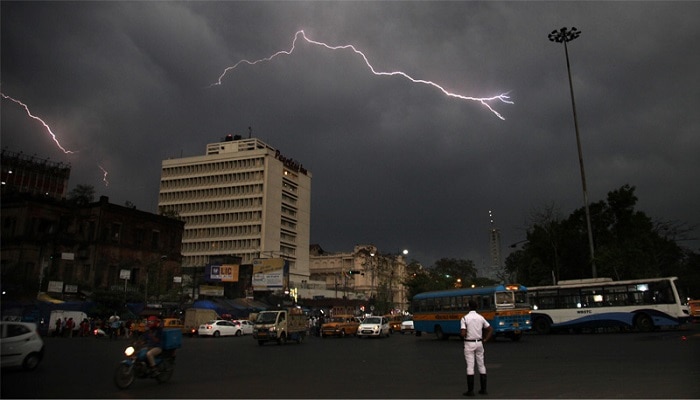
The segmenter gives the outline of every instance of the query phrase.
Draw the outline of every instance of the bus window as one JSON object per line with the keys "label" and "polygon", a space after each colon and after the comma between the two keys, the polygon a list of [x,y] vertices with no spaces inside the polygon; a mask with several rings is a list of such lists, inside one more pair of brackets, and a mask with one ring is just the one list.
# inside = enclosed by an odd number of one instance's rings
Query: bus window
{"label": "bus window", "polygon": [[558,299],[558,308],[563,308],[567,309],[576,308],[581,308],[582,305],[581,302],[579,291],[578,289],[560,289]]}
{"label": "bus window", "polygon": [[674,304],[675,302],[674,296],[669,281],[661,281],[650,284],[649,290],[652,294],[652,300],[654,304]]}
{"label": "bus window", "polygon": [[598,307],[603,306],[602,288],[582,288],[581,291],[582,307]]}
{"label": "bus window", "polygon": [[527,304],[528,302],[527,296],[527,292],[519,291],[515,292],[514,291],[515,303],[520,305]]}
{"label": "bus window", "polygon": [[481,304],[481,307],[479,308],[486,309],[490,309],[495,306],[492,303],[492,297],[490,296],[479,296]]}
{"label": "bus window", "polygon": [[610,306],[623,306],[629,304],[629,298],[627,292],[627,286],[623,285],[621,286],[612,286],[604,288],[604,299],[605,305]]}

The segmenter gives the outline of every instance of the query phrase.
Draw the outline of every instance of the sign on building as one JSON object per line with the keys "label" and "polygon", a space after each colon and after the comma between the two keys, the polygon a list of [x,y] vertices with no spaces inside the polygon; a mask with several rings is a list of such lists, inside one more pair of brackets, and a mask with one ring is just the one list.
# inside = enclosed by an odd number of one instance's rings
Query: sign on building
{"label": "sign on building", "polygon": [[205,276],[208,276],[208,281],[233,282],[239,282],[239,265],[235,264],[224,264],[222,265],[210,265],[205,268]]}
{"label": "sign on building", "polygon": [[47,292],[60,293],[64,292],[63,291],[63,282],[61,281],[49,281],[48,285]]}
{"label": "sign on building", "polygon": [[288,278],[289,268],[287,261],[280,258],[275,258],[271,259],[257,259],[253,260],[253,270],[252,285],[254,291],[266,291],[284,288]]}
{"label": "sign on building", "polygon": [[200,285],[199,288],[199,295],[214,296],[223,296],[224,294],[224,288],[219,286],[207,285]]}

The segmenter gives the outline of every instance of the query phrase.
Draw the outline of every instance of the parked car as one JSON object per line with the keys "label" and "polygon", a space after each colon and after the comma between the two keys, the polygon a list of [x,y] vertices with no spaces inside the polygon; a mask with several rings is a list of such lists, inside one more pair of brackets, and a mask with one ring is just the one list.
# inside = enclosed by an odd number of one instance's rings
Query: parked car
{"label": "parked car", "polygon": [[359,326],[356,335],[358,338],[367,337],[389,337],[390,331],[389,321],[387,317],[377,316],[367,316]]}
{"label": "parked car", "polygon": [[1,367],[21,367],[26,370],[35,370],[42,360],[44,355],[44,343],[37,331],[37,325],[34,323],[10,321],[1,321],[0,326]]}
{"label": "parked car", "polygon": [[347,335],[355,335],[360,324],[359,320],[355,317],[351,315],[336,315],[327,319],[322,325],[320,329],[320,336],[323,338],[330,336],[336,336],[343,337]]}
{"label": "parked car", "polygon": [[253,331],[253,324],[251,321],[247,320],[233,320],[232,322],[240,328],[238,332],[235,334],[236,336],[247,335],[252,335]]}
{"label": "parked car", "polygon": [[400,330],[402,334],[406,334],[406,333],[410,334],[414,333],[414,324],[412,318],[410,319],[405,319],[405,320],[401,322],[401,326]]}
{"label": "parked car", "polygon": [[236,324],[232,321],[226,320],[213,320],[205,323],[199,326],[198,331],[198,336],[211,336],[215,337],[224,336],[242,336],[242,329],[240,324]]}

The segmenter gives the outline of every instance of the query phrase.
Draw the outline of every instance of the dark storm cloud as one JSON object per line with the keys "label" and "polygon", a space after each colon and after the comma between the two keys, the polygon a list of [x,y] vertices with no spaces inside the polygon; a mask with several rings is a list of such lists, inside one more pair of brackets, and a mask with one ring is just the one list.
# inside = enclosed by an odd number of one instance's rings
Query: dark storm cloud
{"label": "dark storm cloud", "polygon": [[[356,243],[374,243],[387,253],[408,247],[413,257],[428,265],[440,257],[470,258],[481,267],[488,265],[488,210],[493,210],[497,226],[502,230],[504,258],[509,244],[524,239],[524,230],[532,211],[553,203],[565,216],[583,204],[563,45],[549,42],[546,34],[563,26],[575,26],[584,32],[569,47],[590,200],[597,201],[624,184],[636,185],[640,209],[656,219],[700,223],[698,108],[700,55],[690,49],[700,36],[696,23],[700,2],[24,2],[2,2],[2,92],[25,102],[56,131],[64,147],[80,152],[67,156],[55,147],[42,128],[13,103],[2,100],[2,146],[73,164],[71,184],[90,183],[116,203],[130,201],[146,211],[156,211],[161,159],[204,154],[205,146],[233,132],[247,137],[249,131],[312,171],[312,241],[331,251],[349,251]],[[302,29],[312,39],[335,45],[351,44],[365,53],[378,71],[402,70],[415,78],[432,80],[451,91],[479,98],[508,92],[515,104],[490,103],[506,120],[500,120],[480,103],[448,98],[435,89],[396,77],[373,76],[360,57],[348,51],[332,51],[298,40],[294,54],[229,72],[220,86],[209,87],[227,67],[242,59],[256,60],[290,48],[295,32]],[[98,164],[109,170],[110,187],[104,187]]]}

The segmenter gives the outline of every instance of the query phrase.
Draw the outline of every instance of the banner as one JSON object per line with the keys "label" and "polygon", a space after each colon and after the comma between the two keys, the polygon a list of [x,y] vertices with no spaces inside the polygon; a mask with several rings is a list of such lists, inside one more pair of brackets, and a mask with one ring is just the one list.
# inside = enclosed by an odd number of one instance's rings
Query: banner
{"label": "banner", "polygon": [[276,289],[281,289],[285,287],[286,278],[288,275],[288,264],[285,259],[278,258],[276,259],[257,259],[253,260],[253,272],[252,285],[254,291],[264,291]]}

